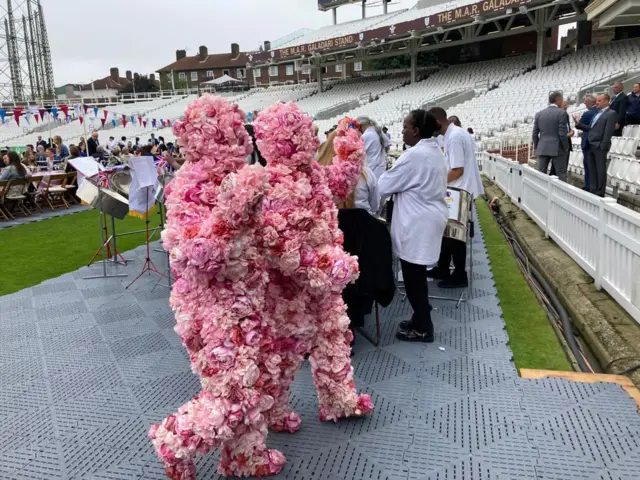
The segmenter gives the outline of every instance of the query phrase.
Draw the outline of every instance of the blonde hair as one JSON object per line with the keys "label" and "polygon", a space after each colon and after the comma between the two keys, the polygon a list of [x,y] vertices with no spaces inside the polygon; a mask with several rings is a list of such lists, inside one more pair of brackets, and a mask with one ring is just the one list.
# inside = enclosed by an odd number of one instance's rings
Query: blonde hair
{"label": "blonde hair", "polygon": [[[337,135],[337,131],[333,131],[329,135],[326,142],[323,143],[320,147],[317,160],[320,165],[326,167],[332,165],[335,154],[334,142]],[[355,190],[342,202],[336,203],[337,208],[353,208],[355,204]],[[368,177],[364,168],[362,168],[360,175],[366,181]]]}

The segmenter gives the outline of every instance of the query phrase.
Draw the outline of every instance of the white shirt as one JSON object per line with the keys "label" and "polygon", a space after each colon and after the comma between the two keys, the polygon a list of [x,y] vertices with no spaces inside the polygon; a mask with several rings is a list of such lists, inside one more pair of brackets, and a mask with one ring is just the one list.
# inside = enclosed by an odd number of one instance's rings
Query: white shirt
{"label": "white shirt", "polygon": [[376,174],[377,179],[386,171],[386,157],[384,149],[389,141],[383,134],[383,140],[385,140],[385,146],[381,145],[380,137],[374,127],[369,127],[364,133],[362,137],[364,142],[366,152],[367,166]]}
{"label": "white shirt", "polygon": [[354,199],[354,208],[366,209],[370,214],[376,214],[380,207],[380,198],[378,186],[378,180],[374,172],[369,167],[365,167],[364,171],[366,179],[361,175],[355,190]]}
{"label": "white shirt", "polygon": [[392,169],[385,172],[378,181],[381,198],[396,194],[392,219],[391,234],[394,251],[399,258],[414,264],[429,266],[436,264],[439,258],[442,240],[448,217],[448,210],[445,198],[448,168],[446,160],[435,138],[422,140],[413,147],[405,151],[396,162]]}
{"label": "white shirt", "polygon": [[476,143],[472,136],[465,130],[450,123],[444,136],[444,144],[445,152],[449,165],[449,169],[460,168],[464,168],[463,175],[449,184],[449,186],[459,188],[472,194],[473,200],[484,193],[484,191],[476,156]]}

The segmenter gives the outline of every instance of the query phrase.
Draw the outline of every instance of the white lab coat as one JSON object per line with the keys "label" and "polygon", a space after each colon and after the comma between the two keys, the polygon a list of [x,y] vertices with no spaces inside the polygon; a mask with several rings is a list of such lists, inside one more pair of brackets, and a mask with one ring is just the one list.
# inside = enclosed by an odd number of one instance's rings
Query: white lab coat
{"label": "white lab coat", "polygon": [[476,143],[472,136],[465,130],[450,123],[444,136],[444,148],[448,163],[450,169],[459,168],[464,168],[464,172],[462,176],[450,183],[449,186],[459,188],[472,194],[472,198],[475,199],[484,193],[484,191],[476,156]]}
{"label": "white lab coat", "polygon": [[396,162],[393,168],[382,175],[379,181],[380,196],[384,198],[396,193],[392,220],[391,233],[394,251],[399,258],[411,263],[428,266],[435,265],[439,258],[442,240],[448,217],[448,210],[445,198],[446,197],[448,165],[436,138],[422,139],[418,144],[404,152]]}
{"label": "white lab coat", "polygon": [[378,180],[374,172],[368,167],[364,167],[364,172],[366,179],[361,175],[360,177],[354,193],[354,208],[366,209],[370,214],[376,214],[380,207],[380,198],[378,186]]}
{"label": "white lab coat", "polygon": [[385,142],[384,148],[381,142],[380,137],[377,132],[375,127],[368,127],[362,136],[366,152],[367,166],[375,173],[378,180],[386,170],[386,154],[385,149],[390,143],[388,139],[383,135],[383,139]]}

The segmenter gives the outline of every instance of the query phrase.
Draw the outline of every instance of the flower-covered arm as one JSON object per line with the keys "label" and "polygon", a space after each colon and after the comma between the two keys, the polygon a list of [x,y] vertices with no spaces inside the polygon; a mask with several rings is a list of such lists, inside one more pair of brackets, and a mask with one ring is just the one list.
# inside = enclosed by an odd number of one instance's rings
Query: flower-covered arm
{"label": "flower-covered arm", "polygon": [[364,144],[356,121],[349,118],[344,118],[339,124],[334,142],[334,149],[336,154],[331,165],[324,167],[324,169],[328,184],[336,203],[344,201],[354,190],[358,182],[365,157]]}

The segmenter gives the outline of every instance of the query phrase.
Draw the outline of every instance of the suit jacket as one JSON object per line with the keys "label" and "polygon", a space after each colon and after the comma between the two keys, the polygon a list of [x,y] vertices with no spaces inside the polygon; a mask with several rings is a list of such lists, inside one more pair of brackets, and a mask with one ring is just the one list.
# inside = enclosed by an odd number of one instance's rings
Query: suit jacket
{"label": "suit jacket", "polygon": [[99,141],[94,140],[93,138],[89,138],[87,141],[87,147],[88,155],[93,157],[97,150],[97,146],[99,145]]}
{"label": "suit jacket", "polygon": [[[591,108],[584,111],[580,118],[579,122],[576,123],[576,128],[583,131],[588,132],[580,127],[586,125],[591,125],[592,120],[599,110],[595,106]],[[588,150],[589,146],[588,138],[588,134],[586,133],[581,136],[581,147],[584,152]]]}
{"label": "suit jacket", "polygon": [[386,226],[363,209],[340,209],[338,214],[339,226],[344,235],[344,248],[349,254],[357,256],[360,272],[358,280],[353,284],[349,284],[344,290],[342,295],[347,307],[347,312],[354,326],[361,326],[364,314],[370,313],[375,300],[384,307],[389,305],[393,299],[396,291],[393,269],[391,237]]}
{"label": "suit jacket", "polygon": [[588,132],[588,140],[590,148],[598,148],[603,151],[608,152],[611,146],[611,138],[615,132],[615,125],[618,120],[617,113],[609,108],[599,117],[595,124],[589,125],[580,123],[578,124],[580,129]]}
{"label": "suit jacket", "polygon": [[556,157],[567,153],[569,148],[568,127],[568,115],[560,108],[554,105],[550,106],[536,114],[534,121],[532,140],[537,155]]}
{"label": "suit jacket", "polygon": [[617,114],[616,119],[617,117],[616,123],[618,123],[621,127],[625,125],[626,114],[629,104],[629,100],[628,95],[623,92],[621,92],[618,96],[614,98],[609,107],[612,110]]}

